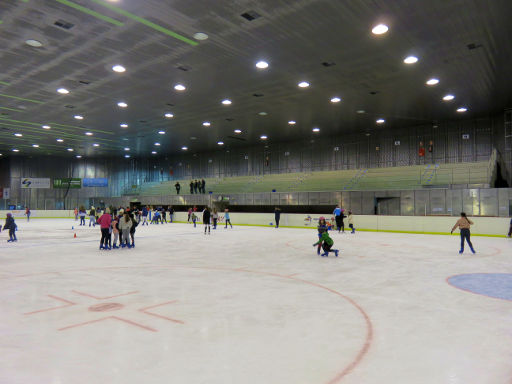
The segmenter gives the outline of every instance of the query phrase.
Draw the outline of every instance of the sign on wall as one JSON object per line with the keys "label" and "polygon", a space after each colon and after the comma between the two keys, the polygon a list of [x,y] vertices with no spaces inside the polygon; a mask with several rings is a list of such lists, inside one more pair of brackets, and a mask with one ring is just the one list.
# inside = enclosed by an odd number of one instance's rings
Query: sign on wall
{"label": "sign on wall", "polygon": [[3,199],[10,199],[10,188],[3,188]]}
{"label": "sign on wall", "polygon": [[106,178],[84,178],[83,181],[83,187],[108,187],[108,179]]}
{"label": "sign on wall", "polygon": [[58,189],[80,189],[81,187],[81,179],[79,178],[55,178],[53,181],[53,188]]}
{"label": "sign on wall", "polygon": [[21,189],[33,189],[37,188],[44,189],[49,189],[50,187],[50,179],[48,178],[21,178],[21,186],[20,184]]}

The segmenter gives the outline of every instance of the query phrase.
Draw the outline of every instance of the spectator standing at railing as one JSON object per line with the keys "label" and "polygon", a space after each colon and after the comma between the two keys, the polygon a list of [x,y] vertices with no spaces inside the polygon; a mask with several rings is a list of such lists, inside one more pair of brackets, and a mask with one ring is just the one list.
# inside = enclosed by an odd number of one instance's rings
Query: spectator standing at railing
{"label": "spectator standing at railing", "polygon": [[193,186],[194,188],[194,193],[198,194],[196,193],[198,193],[199,183],[197,179],[194,182]]}
{"label": "spectator standing at railing", "polygon": [[189,183],[190,189],[190,194],[193,194],[194,192],[194,183],[191,179],[190,185]]}
{"label": "spectator standing at railing", "polygon": [[203,194],[205,194],[205,184],[206,184],[204,179],[202,179],[201,182],[201,189]]}
{"label": "spectator standing at railing", "polygon": [[175,187],[177,193],[179,196],[180,192],[181,186],[179,182],[176,182]]}

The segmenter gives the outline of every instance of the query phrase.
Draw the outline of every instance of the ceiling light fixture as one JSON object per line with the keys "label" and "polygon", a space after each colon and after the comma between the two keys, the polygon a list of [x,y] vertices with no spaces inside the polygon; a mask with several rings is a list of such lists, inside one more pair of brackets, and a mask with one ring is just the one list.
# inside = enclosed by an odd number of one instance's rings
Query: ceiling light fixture
{"label": "ceiling light fixture", "polygon": [[85,132],[85,135],[89,136],[93,136],[93,133],[91,132]]}
{"label": "ceiling light fixture", "polygon": [[153,154],[157,154],[157,152],[155,151],[150,152]]}
{"label": "ceiling light fixture", "polygon": [[37,144],[33,144],[32,147],[37,148],[39,148],[39,145]]}
{"label": "ceiling light fixture", "polygon": [[256,63],[256,67],[260,69],[265,69],[269,67],[269,64],[265,61],[259,61]]}
{"label": "ceiling light fixture", "polygon": [[338,97],[334,97],[329,100],[333,103],[339,103],[341,100],[342,99]]}
{"label": "ceiling light fixture", "polygon": [[74,118],[78,120],[82,120],[85,118],[81,115],[75,115]]}
{"label": "ceiling light fixture", "polygon": [[48,130],[52,128],[48,125],[43,125],[42,128]]}
{"label": "ceiling light fixture", "polygon": [[264,116],[268,115],[268,113],[263,111],[258,113],[260,116]]}
{"label": "ceiling light fixture", "polygon": [[364,114],[367,112],[364,110],[357,110],[356,113],[359,114]]}
{"label": "ceiling light fixture", "polygon": [[455,96],[451,94],[449,94],[445,95],[442,99],[445,101],[450,101],[454,99],[455,97]]}
{"label": "ceiling light fixture", "polygon": [[78,159],[81,159],[83,157],[80,155],[76,155],[77,160]]}
{"label": "ceiling light fixture", "polygon": [[426,84],[430,86],[437,85],[439,83],[439,79],[435,78],[432,78],[428,80],[427,79]]}
{"label": "ceiling light fixture", "polygon": [[406,64],[413,64],[417,62],[418,62],[418,58],[415,56],[409,56],[407,57],[402,61]]}
{"label": "ceiling light fixture", "polygon": [[67,151],[72,152],[75,150],[71,148],[67,148]]}
{"label": "ceiling light fixture", "polygon": [[176,84],[174,87],[174,89],[178,91],[182,91],[186,90],[186,87],[182,84]]}
{"label": "ceiling light fixture", "polygon": [[19,150],[17,149],[12,149],[13,152],[19,152]]}
{"label": "ceiling light fixture", "polygon": [[188,147],[184,146],[181,148],[181,149],[185,151],[188,150]]}
{"label": "ceiling light fixture", "polygon": [[118,102],[117,105],[122,108],[125,108],[129,105],[125,102]]}
{"label": "ceiling light fixture", "polygon": [[207,121],[206,121],[201,124],[206,127],[212,126],[211,125],[211,123]]}
{"label": "ceiling light fixture", "polygon": [[202,41],[206,40],[210,37],[205,33],[201,32],[198,32],[193,35],[193,37],[194,39]]}
{"label": "ceiling light fixture", "polygon": [[217,144],[221,146],[224,145],[224,142],[220,141],[218,141]]}
{"label": "ceiling light fixture", "polygon": [[112,68],[113,71],[118,73],[122,73],[126,71],[126,68],[124,66],[120,65],[114,65]]}
{"label": "ceiling light fixture", "polygon": [[381,118],[377,119],[376,122],[377,124],[381,124],[385,123],[385,119]]}
{"label": "ceiling light fixture", "polygon": [[153,144],[156,146],[160,146],[161,144],[157,142]]}
{"label": "ceiling light fixture", "polygon": [[120,126],[122,128],[128,128],[128,124],[124,123],[121,123]]}
{"label": "ceiling light fixture", "polygon": [[93,147],[98,147],[101,145],[97,143],[93,143]]}
{"label": "ceiling light fixture", "polygon": [[25,41],[26,44],[32,47],[38,48],[43,46],[43,43],[37,40],[33,39],[29,39]]}
{"label": "ceiling light fixture", "polygon": [[463,113],[467,111],[467,108],[465,107],[459,107],[456,111],[460,113]]}
{"label": "ceiling light fixture", "polygon": [[222,99],[222,104],[225,105],[231,105],[232,103],[232,101],[228,99],[224,99],[223,101]]}
{"label": "ceiling light fixture", "polygon": [[386,33],[389,29],[387,25],[383,24],[379,24],[372,28],[372,33],[376,35],[381,35]]}
{"label": "ceiling light fixture", "polygon": [[130,158],[130,155],[127,154],[123,156],[126,158]]}
{"label": "ceiling light fixture", "polygon": [[265,140],[269,138],[265,135],[261,135],[260,138],[261,140]]}
{"label": "ceiling light fixture", "polygon": [[22,137],[23,135],[20,133],[15,133],[14,136],[18,137]]}
{"label": "ceiling light fixture", "polygon": [[167,132],[164,131],[158,131],[158,134],[163,135]]}
{"label": "ceiling light fixture", "polygon": [[298,87],[302,88],[306,88],[310,86],[311,85],[307,82],[305,81],[301,81],[303,82],[298,83]]}
{"label": "ceiling light fixture", "polygon": [[174,115],[171,113],[165,113],[164,117],[165,116],[167,118],[172,118]]}
{"label": "ceiling light fixture", "polygon": [[235,128],[234,133],[239,134],[243,133],[242,132],[240,129],[236,129]]}
{"label": "ceiling light fixture", "polygon": [[130,148],[126,147],[125,146],[124,151],[130,151]]}
{"label": "ceiling light fixture", "polygon": [[316,133],[320,132],[320,128],[315,127],[315,128],[312,129],[312,131]]}
{"label": "ceiling light fixture", "polygon": [[287,124],[291,125],[295,125],[296,123],[296,121],[291,120],[287,122],[289,123]]}
{"label": "ceiling light fixture", "polygon": [[62,139],[56,139],[56,141],[60,143],[64,142],[64,140]]}
{"label": "ceiling light fixture", "polygon": [[70,92],[70,91],[64,88],[61,88],[57,89],[57,92],[61,94],[69,94]]}

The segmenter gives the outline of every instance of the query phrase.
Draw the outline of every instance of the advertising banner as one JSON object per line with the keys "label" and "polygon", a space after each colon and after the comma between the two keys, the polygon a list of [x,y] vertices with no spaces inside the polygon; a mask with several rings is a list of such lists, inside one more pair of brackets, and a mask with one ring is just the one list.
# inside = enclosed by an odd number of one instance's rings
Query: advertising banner
{"label": "advertising banner", "polygon": [[32,178],[25,177],[21,178],[21,189],[37,189],[35,188],[44,189],[49,189],[50,187],[50,178]]}
{"label": "advertising banner", "polygon": [[108,187],[108,179],[106,178],[84,178],[83,181],[83,187]]}
{"label": "advertising banner", "polygon": [[81,187],[81,179],[79,178],[55,178],[53,181],[53,188],[58,189],[80,189]]}

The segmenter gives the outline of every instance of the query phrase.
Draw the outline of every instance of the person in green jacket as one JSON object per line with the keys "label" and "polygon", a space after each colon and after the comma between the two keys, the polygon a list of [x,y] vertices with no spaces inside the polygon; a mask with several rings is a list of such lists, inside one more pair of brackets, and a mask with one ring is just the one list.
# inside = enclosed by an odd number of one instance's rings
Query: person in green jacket
{"label": "person in green jacket", "polygon": [[323,257],[328,257],[329,252],[334,252],[336,257],[338,257],[338,252],[340,251],[336,249],[332,249],[333,244],[334,246],[334,242],[333,240],[329,235],[327,231],[323,232],[319,241],[314,244],[313,245],[313,246],[317,246],[318,244],[322,244],[322,248],[324,252],[320,255]]}

